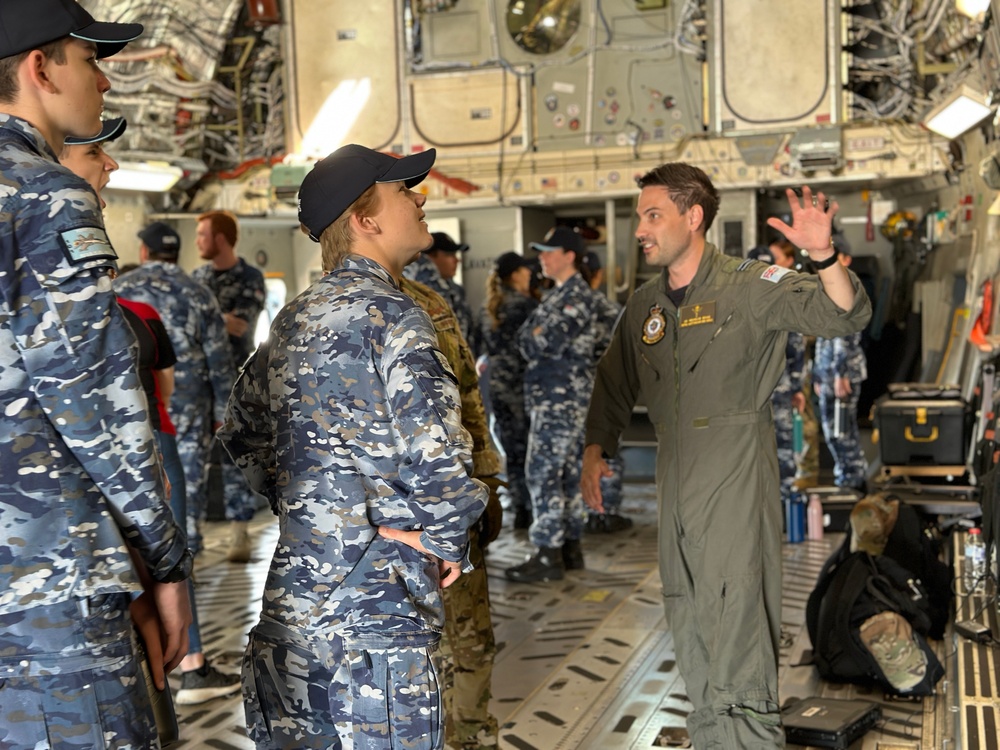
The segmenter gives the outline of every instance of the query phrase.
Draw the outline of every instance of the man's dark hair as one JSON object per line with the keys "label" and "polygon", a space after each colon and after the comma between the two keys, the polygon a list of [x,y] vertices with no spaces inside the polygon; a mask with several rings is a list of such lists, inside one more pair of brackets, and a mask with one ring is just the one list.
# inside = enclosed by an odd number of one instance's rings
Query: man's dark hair
{"label": "man's dark hair", "polygon": [[[17,76],[18,68],[23,60],[35,50],[29,50],[0,60],[0,102],[9,103],[13,102],[19,91]],[[67,60],[65,49],[65,44],[70,37],[65,37],[46,44],[37,49],[57,64],[62,65],[66,64]]]}
{"label": "man's dark hair", "polygon": [[661,165],[648,172],[636,181],[640,189],[649,186],[661,186],[666,188],[671,199],[682,214],[695,205],[700,205],[704,211],[703,231],[707,233],[717,214],[720,201],[719,194],[706,173],[701,169],[685,163],[675,162]]}

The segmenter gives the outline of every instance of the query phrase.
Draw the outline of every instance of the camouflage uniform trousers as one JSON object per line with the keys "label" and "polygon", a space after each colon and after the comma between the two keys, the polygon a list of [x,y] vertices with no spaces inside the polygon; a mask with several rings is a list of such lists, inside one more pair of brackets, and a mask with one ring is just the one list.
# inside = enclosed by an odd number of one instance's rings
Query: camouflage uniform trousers
{"label": "camouflage uniform trousers", "polygon": [[586,516],[585,508],[580,490],[580,478],[586,413],[585,406],[559,389],[553,389],[548,398],[530,398],[530,426],[526,464],[526,478],[532,499],[533,523],[529,530],[530,541],[537,547],[560,547],[568,540],[577,540],[581,538]]}
{"label": "camouflage uniform trousers", "polygon": [[528,420],[525,408],[523,388],[510,394],[493,384],[491,392],[491,403],[499,429],[499,436],[506,458],[506,477],[512,508],[531,508],[531,500],[525,477],[525,463],[527,451]]}
{"label": "camouflage uniform trousers", "polygon": [[218,452],[222,475],[225,514],[226,520],[235,521],[248,521],[252,519],[257,509],[257,494],[250,488],[244,475],[236,466],[226,450],[220,447]]}
{"label": "camouflage uniform trousers", "polygon": [[775,391],[771,398],[777,448],[777,454],[780,482],[780,490],[782,502],[790,501],[795,490],[796,468],[796,462],[793,443],[793,410],[792,398],[794,394]]}
{"label": "camouflage uniform trousers", "polygon": [[98,748],[113,750],[135,750],[159,747],[152,711],[140,670],[128,610],[129,596],[123,592],[32,608],[0,616],[0,747],[4,750],[91,750]]}
{"label": "camouflage uniform trousers", "polygon": [[846,409],[847,414],[843,421],[845,429],[839,437],[833,437],[836,398],[832,387],[824,383],[819,387],[819,405],[822,428],[827,445],[835,461],[834,472],[834,482],[839,487],[862,488],[866,479],[867,463],[860,445],[860,433],[858,425],[857,412],[859,399],[860,383],[851,382],[852,391],[846,399],[842,399],[842,408]]}
{"label": "camouflage uniform trousers", "polygon": [[175,394],[171,400],[170,416],[175,426],[177,446],[184,472],[187,495],[187,523],[188,545],[196,555],[202,549],[203,543],[200,528],[206,514],[208,461],[213,437],[210,399],[189,398]]}
{"label": "camouflage uniform trousers", "polygon": [[430,656],[435,643],[415,642],[387,648],[370,648],[363,636],[328,635],[308,637],[295,633],[277,622],[263,619],[251,632],[242,667],[243,695],[248,733],[259,749],[279,750],[441,750],[444,746],[444,722],[437,674]]}
{"label": "camouflage uniform trousers", "polygon": [[474,531],[470,549],[470,560],[476,567],[471,573],[465,574],[441,592],[445,611],[445,622],[440,645],[433,658],[442,688],[445,713],[445,732],[447,747],[457,750],[474,750],[497,747],[498,741],[498,721],[489,711],[492,674],[496,648],[490,610],[486,568],[483,554]]}

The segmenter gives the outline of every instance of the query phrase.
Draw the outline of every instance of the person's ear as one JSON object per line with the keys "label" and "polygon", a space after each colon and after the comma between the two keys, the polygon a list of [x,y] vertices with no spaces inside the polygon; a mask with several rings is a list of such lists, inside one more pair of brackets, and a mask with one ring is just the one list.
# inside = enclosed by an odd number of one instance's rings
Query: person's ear
{"label": "person's ear", "polygon": [[48,68],[55,62],[38,49],[30,51],[21,65],[20,69],[23,73],[26,80],[32,87],[50,94],[56,93],[56,89],[49,75]]}
{"label": "person's ear", "polygon": [[689,209],[688,214],[689,229],[692,231],[697,231],[703,224],[705,215],[703,207],[699,204],[696,204]]}

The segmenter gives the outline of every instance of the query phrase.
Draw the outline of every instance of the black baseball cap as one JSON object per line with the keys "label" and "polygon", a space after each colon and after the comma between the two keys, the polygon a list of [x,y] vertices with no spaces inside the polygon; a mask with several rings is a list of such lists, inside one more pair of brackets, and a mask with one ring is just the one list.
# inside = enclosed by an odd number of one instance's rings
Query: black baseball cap
{"label": "black baseball cap", "polygon": [[541,243],[530,243],[530,248],[543,252],[553,251],[560,249],[574,252],[578,258],[583,259],[585,251],[582,237],[571,228],[564,226],[558,226],[548,232]]}
{"label": "black baseball cap", "polygon": [[525,257],[513,251],[508,251],[497,258],[494,262],[494,271],[501,279],[509,276],[521,267],[531,267],[532,263]]}
{"label": "black baseball cap", "polygon": [[130,23],[98,22],[74,0],[1,0],[0,5],[0,59],[14,56],[43,46],[49,43],[68,36],[95,43],[98,59],[111,56],[122,50],[128,43],[141,35],[143,28],[142,24]]}
{"label": "black baseball cap", "polygon": [[433,243],[430,247],[423,251],[427,253],[437,251],[453,254],[469,250],[469,245],[465,243],[456,243],[447,233],[441,232],[432,232]]}
{"label": "black baseball cap", "polygon": [[125,132],[127,125],[125,118],[119,117],[102,121],[102,131],[97,135],[89,138],[78,138],[70,136],[65,137],[64,143],[66,146],[85,145],[107,141],[112,141],[118,138]]}
{"label": "black baseball cap", "polygon": [[351,143],[338,149],[317,163],[304,179],[298,194],[298,219],[308,229],[310,238],[317,242],[323,231],[335,221],[371,186],[378,183],[404,182],[409,189],[418,184],[427,176],[436,158],[436,150],[432,148],[426,151],[399,158]]}
{"label": "black baseball cap", "polygon": [[180,251],[181,243],[179,234],[169,225],[161,221],[157,221],[147,226],[137,235],[154,254],[177,257]]}

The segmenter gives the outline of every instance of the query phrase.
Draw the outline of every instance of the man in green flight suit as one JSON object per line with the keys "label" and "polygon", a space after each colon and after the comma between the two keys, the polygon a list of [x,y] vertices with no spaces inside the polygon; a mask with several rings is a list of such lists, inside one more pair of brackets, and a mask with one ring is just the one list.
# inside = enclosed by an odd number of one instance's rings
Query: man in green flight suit
{"label": "man in green flight suit", "polygon": [[819,270],[816,276],[725,255],[704,239],[719,207],[719,194],[704,171],[683,163],[668,163],[639,179],[637,236],[648,263],[664,271],[633,294],[598,369],[587,420],[582,489],[589,507],[603,512],[599,479],[609,473],[603,456],[613,456],[637,399],[644,400],[658,440],[659,558],[667,620],[673,634],[677,661],[693,710],[686,723],[697,750],[784,748],[778,700],[777,666],[781,607],[781,510],[775,434],[769,397],[784,368],[787,331],[834,337],[860,330],[870,318],[870,304],[857,278],[837,262],[829,232],[837,205],[803,187],[801,200],[788,189],[792,227],[773,217],[767,222],[809,255]]}

